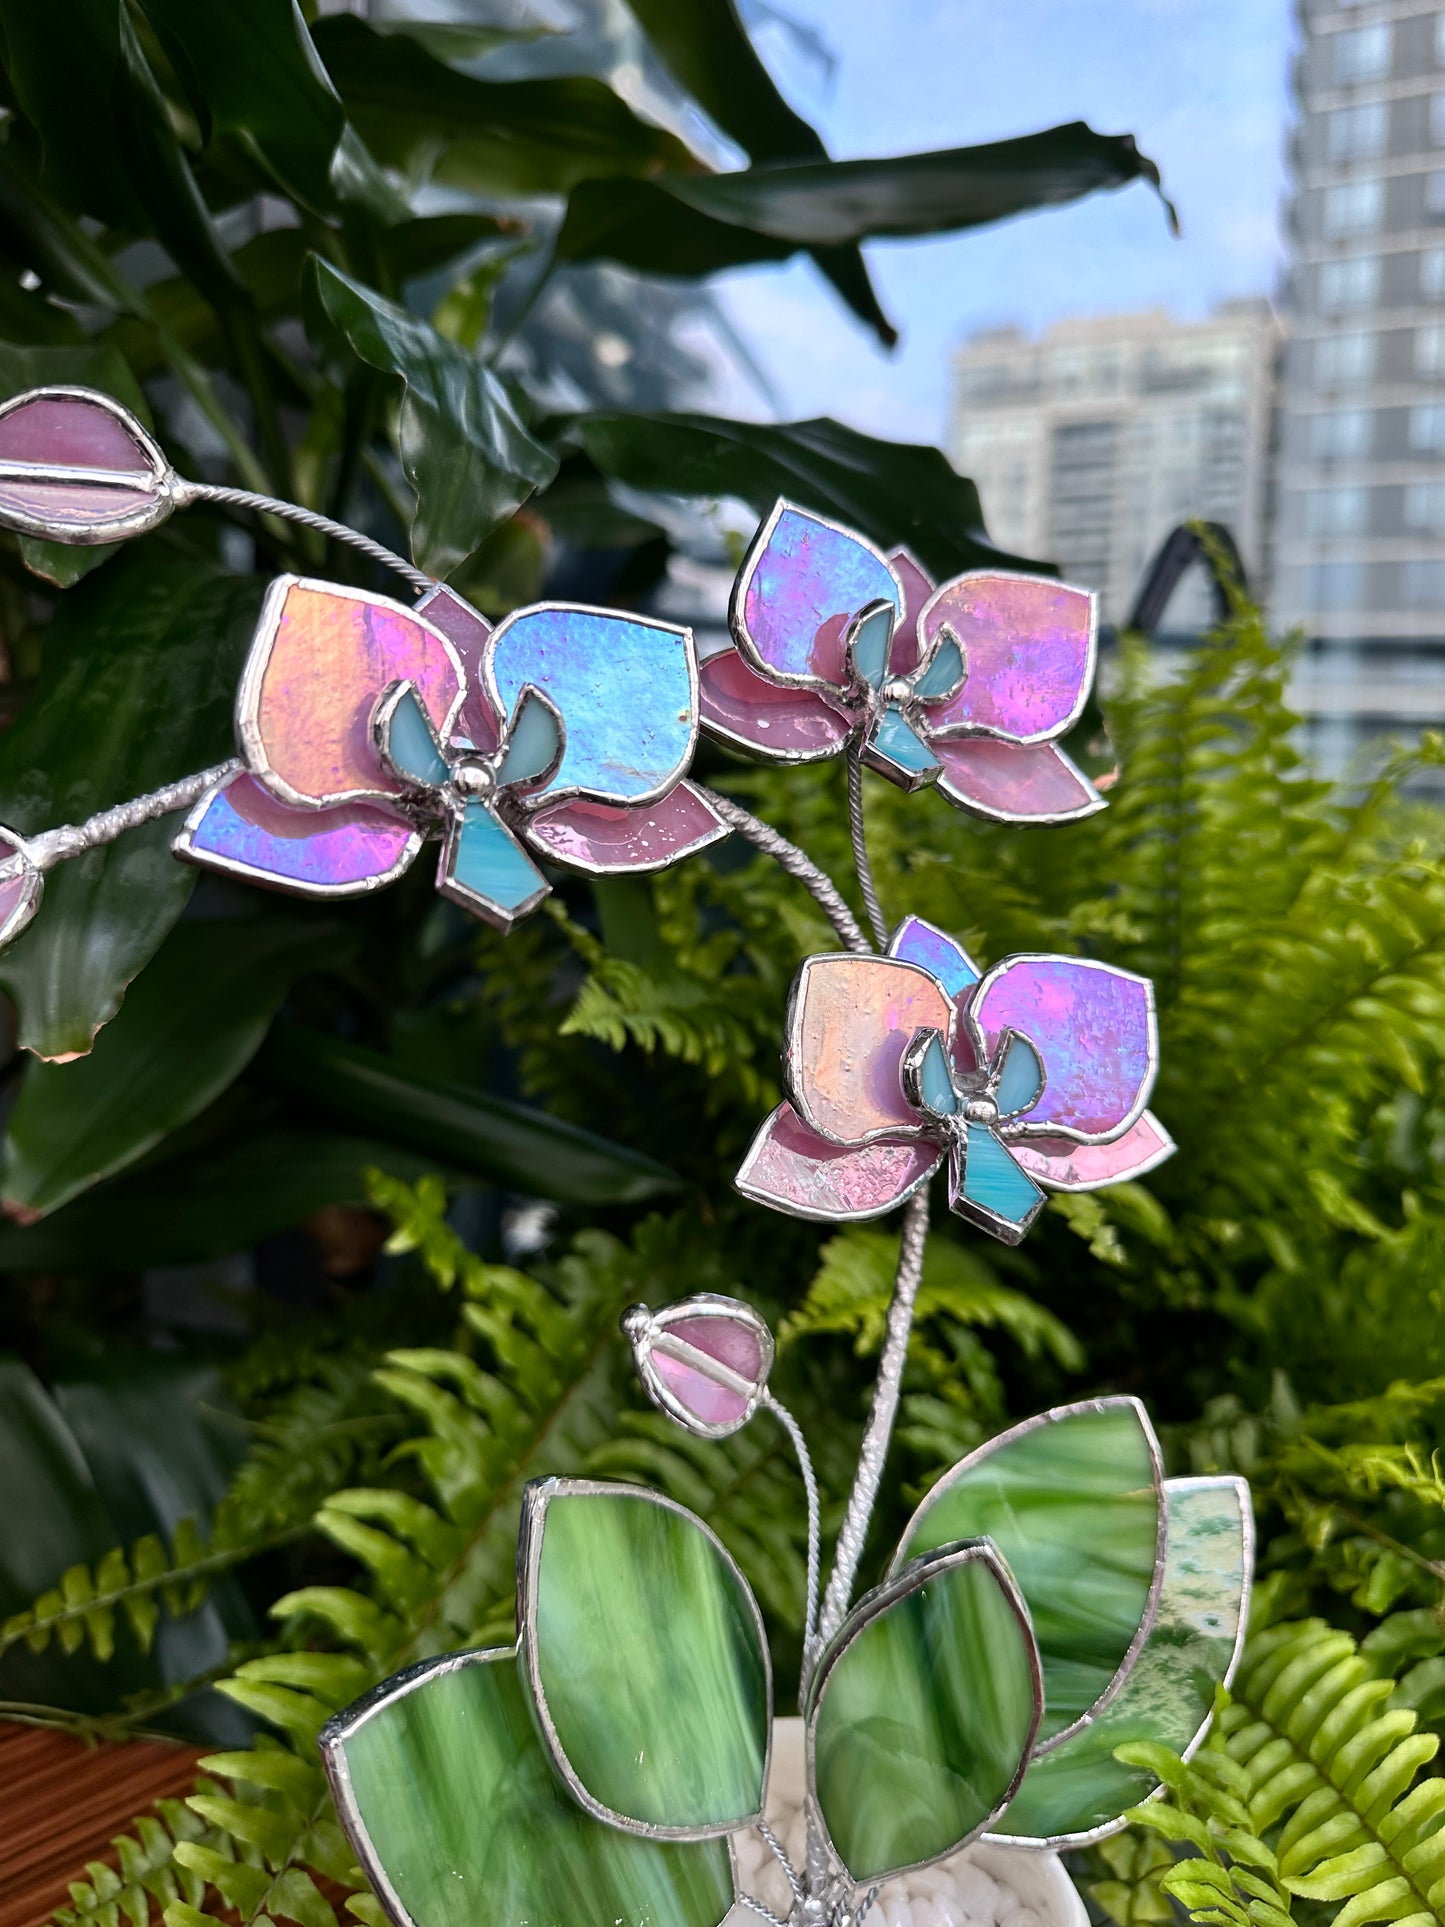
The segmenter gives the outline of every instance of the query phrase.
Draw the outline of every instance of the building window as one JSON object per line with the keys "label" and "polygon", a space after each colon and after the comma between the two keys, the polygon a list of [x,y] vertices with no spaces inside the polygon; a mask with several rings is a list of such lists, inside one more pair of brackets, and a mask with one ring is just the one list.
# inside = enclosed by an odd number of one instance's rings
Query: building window
{"label": "building window", "polygon": [[1364,602],[1365,575],[1363,565],[1356,561],[1332,561],[1317,565],[1315,572],[1316,606],[1322,611],[1344,611],[1358,609]]}
{"label": "building window", "polygon": [[[1391,29],[1389,23],[1382,22],[1339,32],[1333,36],[1333,78],[1338,85],[1347,85],[1382,78],[1388,74],[1391,60]],[[1439,25],[1437,21],[1437,58],[1440,45]]]}
{"label": "building window", "polygon": [[1431,144],[1438,147],[1445,146],[1445,94],[1438,94],[1432,97],[1430,105],[1430,136]]}
{"label": "building window", "polygon": [[1437,376],[1445,372],[1445,325],[1433,324],[1416,330],[1414,340],[1414,366],[1417,373],[1428,376]]}
{"label": "building window", "polygon": [[1358,486],[1315,488],[1306,495],[1306,533],[1313,536],[1334,536],[1360,533],[1366,528],[1368,520],[1368,490]]}
{"label": "building window", "polygon": [[1412,449],[1425,452],[1445,452],[1445,404],[1427,404],[1411,408],[1409,416],[1409,442]]}
{"label": "building window", "polygon": [[1372,378],[1375,362],[1375,336],[1365,333],[1349,333],[1325,337],[1317,341],[1314,348],[1314,367],[1316,379],[1321,384],[1330,385],[1363,382]]}
{"label": "building window", "polygon": [[1330,261],[1321,265],[1319,277],[1319,299],[1321,309],[1327,312],[1370,306],[1377,301],[1380,284],[1380,260],[1374,256],[1356,256]]}
{"label": "building window", "polygon": [[1426,299],[1437,300],[1445,297],[1445,248],[1433,248],[1424,251],[1419,258],[1419,282],[1421,295]]}
{"label": "building window", "polygon": [[1333,162],[1340,163],[1380,156],[1385,151],[1388,122],[1388,103],[1375,101],[1357,104],[1334,111],[1328,117],[1328,157]]}
{"label": "building window", "polygon": [[1435,55],[1437,65],[1445,66],[1445,13],[1436,16],[1435,27]]}
{"label": "building window", "polygon": [[1377,177],[1337,184],[1326,189],[1323,196],[1322,224],[1326,235],[1335,238],[1375,230],[1380,226],[1384,215],[1385,183]]}
{"label": "building window", "polygon": [[1404,497],[1404,511],[1406,524],[1410,529],[1433,533],[1445,532],[1445,481],[1414,482],[1406,487]]}
{"label": "building window", "polygon": [[1313,456],[1320,460],[1357,458],[1368,454],[1371,416],[1366,409],[1346,409],[1325,412],[1314,416],[1310,424],[1310,449]]}
{"label": "building window", "polygon": [[1411,608],[1438,609],[1445,607],[1445,562],[1437,559],[1414,559],[1404,562],[1402,572],[1402,597],[1404,606]]}
{"label": "building window", "polygon": [[1423,201],[1425,215],[1436,220],[1445,217],[1445,169],[1436,169],[1425,175]]}

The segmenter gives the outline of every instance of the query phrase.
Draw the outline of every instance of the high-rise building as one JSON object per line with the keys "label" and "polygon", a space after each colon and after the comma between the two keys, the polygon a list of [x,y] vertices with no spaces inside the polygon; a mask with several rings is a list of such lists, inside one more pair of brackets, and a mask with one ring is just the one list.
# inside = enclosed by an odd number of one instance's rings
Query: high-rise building
{"label": "high-rise building", "polygon": [[1158,311],[1062,321],[1032,340],[1013,328],[976,333],[958,350],[951,454],[958,468],[977,482],[990,535],[1006,549],[1056,562],[1067,577],[1099,591],[1105,621],[1121,621],[1150,558],[1172,528],[1191,517],[1220,521],[1232,529],[1252,579],[1266,568],[1268,490],[1278,328],[1266,301],[1226,302],[1205,322],[1181,323]]}
{"label": "high-rise building", "polygon": [[1272,613],[1279,624],[1302,627],[1312,643],[1300,685],[1314,718],[1315,748],[1341,763],[1363,738],[1445,718],[1445,6],[1433,0],[1299,0],[1303,43],[1294,74],[1298,114],[1291,145],[1290,269],[1286,302],[1291,336],[1285,359]]}

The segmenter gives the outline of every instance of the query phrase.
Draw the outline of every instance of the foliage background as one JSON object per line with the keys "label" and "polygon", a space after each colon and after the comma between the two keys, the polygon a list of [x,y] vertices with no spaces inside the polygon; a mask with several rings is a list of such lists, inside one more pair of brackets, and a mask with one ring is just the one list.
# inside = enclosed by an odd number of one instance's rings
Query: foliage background
{"label": "foliage background", "polygon": [[[503,941],[438,900],[420,870],[373,902],[322,910],[202,878],[171,861],[165,823],[64,867],[0,974],[15,1015],[4,1079],[0,1344],[0,1715],[93,1735],[170,1734],[216,1749],[191,1801],[139,1819],[113,1871],[79,1873],[67,1922],[378,1919],[330,1814],[312,1744],[326,1714],[408,1659],[506,1634],[519,1489],[543,1471],[647,1478],[703,1514],[738,1555],[768,1613],[786,1696],[804,1590],[802,1500],[784,1441],[760,1423],[722,1446],[684,1440],[641,1404],[615,1333],[622,1307],[712,1288],[755,1301],[780,1331],[779,1386],[811,1436],[833,1525],[845,1498],[896,1256],[889,1225],[832,1233],[743,1206],[727,1178],[776,1091],[781,1008],[798,959],[830,938],[796,885],[733,844],[648,882],[559,880],[546,909]],[[1076,125],[984,149],[837,165],[771,86],[728,0],[580,0],[562,32],[518,11],[436,20],[297,14],[286,0],[0,1],[0,395],[52,380],[99,384],[146,416],[184,472],[290,496],[405,546],[494,614],[541,594],[677,609],[678,584],[736,563],[735,534],[783,492],[951,573],[992,556],[973,489],[934,450],[877,442],[827,421],[760,426],[706,415],[707,353],[728,352],[705,276],[806,251],[863,323],[888,338],[858,241],[946,230],[1153,175],[1129,143]],[[1445,1713],[1441,1283],[1445,900],[1436,811],[1410,798],[1431,743],[1360,792],[1321,785],[1296,763],[1281,652],[1245,605],[1168,681],[1123,645],[1074,752],[1117,777],[1106,814],[1044,836],[986,830],[940,802],[869,785],[869,826],[886,912],[928,915],[986,959],[1031,946],[1086,952],[1155,977],[1164,1045],[1157,1106],[1181,1149],[1149,1182],[1054,1205],[1019,1253],[936,1226],[877,1549],[939,1470],[1012,1417],[1106,1388],[1144,1396],[1180,1469],[1247,1471],[1259,1506],[1264,1579],[1250,1664],[1216,1746],[1151,1820],[1080,1870],[1121,1924],[1188,1906],[1209,1920],[1445,1918],[1435,1874],[1433,1752]],[[76,818],[226,755],[235,678],[266,576],[282,567],[370,581],[353,556],[279,523],[195,510],[122,555],[9,542],[0,551],[0,819],[28,832]],[[705,750],[700,770],[846,876],[842,770],[760,773]],[[1240,1781],[1264,1756],[1290,1783]]]}

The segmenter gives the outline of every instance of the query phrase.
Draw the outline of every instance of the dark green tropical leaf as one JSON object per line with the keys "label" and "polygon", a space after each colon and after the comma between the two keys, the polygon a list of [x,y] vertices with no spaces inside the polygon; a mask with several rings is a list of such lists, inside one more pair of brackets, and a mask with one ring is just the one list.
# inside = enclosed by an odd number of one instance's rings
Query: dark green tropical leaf
{"label": "dark green tropical leaf", "polygon": [[22,129],[0,144],[0,248],[16,267],[36,274],[47,292],[123,314],[142,314],[146,303],[115,267],[104,250],[39,180],[35,143],[21,138]]}
{"label": "dark green tropical leaf", "polygon": [[[21,347],[0,340],[0,402],[40,385],[70,384],[94,387],[117,398],[149,426],[149,411],[143,393],[120,352],[108,345]],[[116,553],[115,546],[81,547],[20,537],[20,548],[27,565],[37,574],[66,589]]]}
{"label": "dark green tropical leaf", "polygon": [[208,0],[200,7],[191,0],[140,0],[143,12],[156,31],[207,128],[239,138],[260,157],[285,190],[321,208],[331,203],[330,168],[344,124],[343,108],[321,64],[294,0]]}
{"label": "dark green tropical leaf", "polygon": [[[231,717],[236,683],[255,620],[261,586],[153,548],[134,548],[69,594],[48,630],[39,694],[0,739],[0,822],[29,834],[74,821],[222,760],[232,751]],[[20,1006],[19,1042],[43,1058],[83,1054],[185,907],[195,875],[169,853],[177,823],[173,817],[144,826],[51,872],[37,919],[0,958],[0,984]]]}
{"label": "dark green tropical leaf", "polygon": [[937,448],[883,441],[826,419],[764,426],[693,414],[628,414],[599,412],[570,418],[563,431],[605,474],[638,489],[688,495],[742,497],[763,517],[780,494],[859,529],[886,548],[904,542],[939,578],[992,563],[1047,570],[1049,565],[1007,554],[988,542],[975,484],[959,476]]}
{"label": "dark green tropical leaf", "polygon": [[154,1266],[201,1263],[224,1257],[297,1225],[327,1205],[366,1205],[365,1171],[378,1167],[410,1182],[445,1165],[445,1160],[400,1149],[388,1141],[285,1126],[264,1129],[238,1143],[181,1160],[165,1158],[98,1186],[31,1227],[0,1223],[0,1270],[10,1272],[64,1270],[138,1271]]}
{"label": "dark green tropical leaf", "polygon": [[378,1131],[394,1141],[529,1195],[571,1203],[632,1203],[681,1187],[676,1175],[652,1159],[529,1106],[408,1070],[393,1060],[316,1031],[288,1024],[279,1027],[256,1063],[257,1074],[267,1082],[348,1125]]}
{"label": "dark green tropical leaf", "polygon": [[438,182],[487,196],[565,193],[578,182],[595,175],[627,176],[695,167],[694,157],[675,136],[639,118],[603,81],[586,75],[503,82],[477,79],[447,66],[409,36],[382,34],[353,14],[335,14],[317,23],[315,42],[353,122],[377,158],[410,174],[425,169]]}
{"label": "dark green tropical leaf", "polygon": [[77,1440],[32,1372],[17,1361],[0,1359],[0,1486],[7,1494],[6,1531],[0,1535],[0,1610],[6,1613],[26,1607],[70,1565],[96,1557],[115,1542],[106,1511]]}
{"label": "dark green tropical leaf", "polygon": [[1102,136],[1079,121],[1023,138],[927,154],[839,162],[811,161],[703,177],[585,181],[574,189],[557,243],[557,258],[566,261],[609,259],[646,272],[695,276],[752,262],[783,259],[802,249],[838,249],[870,237],[908,237],[957,231],[1143,179],[1158,187],[1158,171],[1127,136]]}
{"label": "dark green tropical leaf", "polygon": [[90,1054],[74,1064],[32,1063],[9,1121],[0,1172],[5,1212],[23,1223],[37,1218],[135,1162],[224,1091],[255,1054],[280,1003],[296,976],[336,967],[355,946],[342,930],[303,920],[181,924],[174,930]]}
{"label": "dark green tropical leaf", "polygon": [[411,535],[413,555],[419,566],[439,576],[448,574],[473,553],[488,533],[556,472],[558,458],[531,435],[518,415],[505,384],[478,359],[422,321],[314,256],[308,273],[326,326],[340,334],[362,361],[402,380],[403,397],[397,425],[399,453],[417,499]]}
{"label": "dark green tropical leaf", "polygon": [[43,144],[43,185],[70,205],[129,229],[144,229],[148,223],[126,151],[117,114],[116,97],[121,67],[121,9],[114,0],[78,0],[65,8],[33,4],[33,0],[0,0],[0,27],[4,38],[6,75],[18,105]]}

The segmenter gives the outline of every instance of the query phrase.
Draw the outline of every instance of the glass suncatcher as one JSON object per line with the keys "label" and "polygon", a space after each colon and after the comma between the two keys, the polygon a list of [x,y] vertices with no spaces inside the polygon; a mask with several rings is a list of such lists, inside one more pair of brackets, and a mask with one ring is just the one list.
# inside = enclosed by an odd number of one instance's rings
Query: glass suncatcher
{"label": "glass suncatcher", "polygon": [[[47,870],[144,822],[184,812],[173,849],[184,860],[303,897],[339,898],[383,888],[436,842],[438,891],[504,931],[542,902],[552,864],[599,875],[656,870],[740,833],[812,892],[842,945],[799,966],[782,1041],[786,1100],[763,1122],[735,1180],[746,1197],[803,1218],[850,1222],[903,1208],[899,1262],[876,1389],[825,1590],[817,1485],[803,1431],[769,1387],[774,1338],[752,1307],[715,1293],[625,1314],[622,1327],[645,1392],[672,1421],[704,1440],[724,1439],[766,1413],[796,1452],[811,1528],[799,1709],[804,1729],[806,1860],[794,1868],[764,1818],[774,1731],[772,1664],[757,1600],[716,1534],[682,1505],[639,1486],[543,1477],[523,1493],[514,1644],[433,1657],[379,1685],[324,1729],[320,1744],[346,1836],[393,1927],[713,1927],[740,1901],[776,1927],[782,1919],[740,1886],[735,1840],[755,1828],[788,1872],[797,1927],[856,1927],[883,1880],[952,1857],[976,1838],[1029,1850],[1099,1841],[1160,1789],[1150,1772],[1117,1757],[1128,1741],[1193,1753],[1241,1651],[1253,1562],[1249,1490],[1238,1478],[1167,1478],[1147,1412],[1134,1398],[1100,1398],[1046,1412],[987,1442],[939,1478],[908,1524],[879,1584],[855,1599],[855,1579],[885,1466],[927,1240],[929,1179],[946,1164],[949,1207],[979,1231],[1018,1244],[1052,1191],[1087,1191],[1147,1172],[1174,1148],[1148,1107],[1158,1056],[1151,985],[1091,958],[1024,953],[980,967],[951,935],[914,916],[885,929],[867,859],[862,770],[1000,822],[1043,825],[1089,816],[1106,802],[1059,744],[1088,699],[1097,654],[1094,598],[1048,578],[981,570],[935,585],[914,558],[784,501],[765,518],[734,585],[729,642],[700,661],[691,632],[638,614],[544,602],[491,625],[459,596],[367,537],[294,505],[180,479],[146,429],[107,395],[51,387],[0,407],[0,527],[85,545],[139,535],[190,503],[218,498],[303,521],[397,572],[414,601],[287,575],[270,587],[236,696],[236,758],[90,818],[28,836],[0,827],[0,944],[40,912]],[[698,733],[782,764],[842,757],[864,929],[831,879],[774,829],[689,777]]]}

